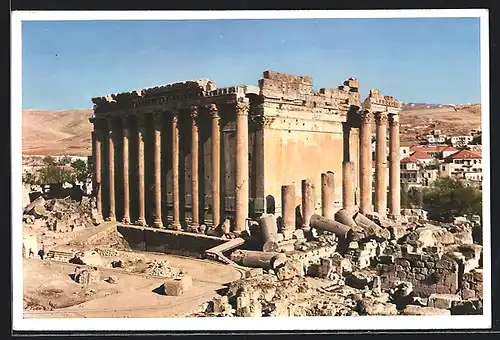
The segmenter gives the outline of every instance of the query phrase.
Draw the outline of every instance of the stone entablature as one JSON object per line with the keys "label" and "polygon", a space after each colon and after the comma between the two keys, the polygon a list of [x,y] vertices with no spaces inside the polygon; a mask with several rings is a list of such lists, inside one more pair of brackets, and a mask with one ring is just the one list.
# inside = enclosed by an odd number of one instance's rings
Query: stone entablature
{"label": "stone entablature", "polygon": [[364,109],[373,112],[387,112],[390,114],[398,114],[401,110],[401,103],[390,96],[386,96],[382,95],[379,91],[375,89],[371,89],[369,95],[365,100],[362,105]]}
{"label": "stone entablature", "polygon": [[202,83],[193,81],[189,81],[182,83],[178,83],[146,89],[114,94],[93,98],[94,108],[94,112],[96,116],[108,115],[115,116],[121,116],[125,114],[132,114],[150,113],[156,111],[166,112],[165,111],[173,112],[177,110],[189,110],[192,106],[197,105],[208,109],[211,104],[225,105],[236,103],[238,98],[244,98],[249,94],[257,94],[258,90],[256,86],[235,86],[216,89],[215,83],[205,79]]}

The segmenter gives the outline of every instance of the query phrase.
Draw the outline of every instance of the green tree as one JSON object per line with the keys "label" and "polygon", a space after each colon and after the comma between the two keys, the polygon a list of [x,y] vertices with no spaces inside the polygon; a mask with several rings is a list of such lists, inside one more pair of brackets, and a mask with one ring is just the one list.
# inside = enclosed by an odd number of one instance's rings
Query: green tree
{"label": "green tree", "polygon": [[408,197],[409,203],[412,208],[422,208],[423,204],[423,194],[422,190],[414,187],[412,187],[408,192]]}
{"label": "green tree", "polygon": [[401,206],[403,209],[407,209],[411,208],[410,200],[408,190],[408,186],[406,183],[402,183],[400,189],[400,201]]}
{"label": "green tree", "polygon": [[428,211],[430,219],[445,222],[452,222],[455,216],[469,215],[476,214],[481,215],[482,211],[482,191],[476,188],[464,186],[462,182],[449,177],[444,177],[436,180],[430,188],[424,190],[423,195],[423,208]]}
{"label": "green tree", "polygon": [[61,157],[58,162],[59,165],[63,165],[70,164],[72,162],[71,157],[67,156],[63,156],[65,157]]}
{"label": "green tree", "polygon": [[53,157],[49,156],[47,156],[42,159],[44,160],[42,160],[45,165],[55,165],[55,161]]}
{"label": "green tree", "polygon": [[84,182],[88,177],[89,176],[88,169],[86,162],[82,160],[78,159],[71,163],[71,165],[75,171],[76,175],[76,179],[81,182]]}
{"label": "green tree", "polygon": [[31,185],[36,185],[38,184],[38,180],[36,174],[33,173],[28,171],[25,171],[22,178],[23,183]]}
{"label": "green tree", "polygon": [[70,171],[55,165],[48,165],[38,170],[38,176],[40,184],[51,184],[67,182],[74,182],[76,178],[74,174]]}

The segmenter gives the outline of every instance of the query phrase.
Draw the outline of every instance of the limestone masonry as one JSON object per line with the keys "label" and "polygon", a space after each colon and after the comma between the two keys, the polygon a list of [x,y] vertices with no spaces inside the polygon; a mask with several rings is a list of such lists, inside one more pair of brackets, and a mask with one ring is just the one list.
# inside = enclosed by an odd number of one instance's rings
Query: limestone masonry
{"label": "limestone masonry", "polygon": [[[265,71],[257,86],[236,86],[218,89],[214,82],[206,79],[183,82],[94,98],[93,135],[94,182],[99,217],[128,224],[176,229],[197,228],[201,225],[218,226],[227,218],[232,221],[231,229],[238,234],[247,228],[247,220],[269,213],[283,215],[283,230],[295,231],[295,223],[307,231],[311,217],[316,213],[332,219],[337,207],[352,213],[358,210],[364,215],[376,212],[382,219],[387,216],[397,218],[400,214],[399,114],[401,109],[400,102],[373,89],[364,101],[360,101],[358,80],[350,78],[336,88],[323,88],[316,92],[312,90],[312,78],[269,71]],[[372,196],[371,124],[376,124],[377,142],[375,162],[375,192]],[[385,155],[388,124],[389,154]],[[384,174],[389,165],[389,184]],[[296,209],[301,210],[298,221],[295,217]]]}

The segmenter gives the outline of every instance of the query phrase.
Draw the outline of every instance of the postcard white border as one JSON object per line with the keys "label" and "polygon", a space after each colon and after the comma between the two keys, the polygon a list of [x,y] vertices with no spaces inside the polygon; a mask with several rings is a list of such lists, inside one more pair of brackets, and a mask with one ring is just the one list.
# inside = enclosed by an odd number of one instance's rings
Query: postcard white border
{"label": "postcard white border", "polygon": [[484,314],[480,316],[383,316],[337,317],[253,318],[227,318],[121,319],[23,319],[22,290],[22,257],[21,249],[22,228],[13,224],[21,220],[22,200],[21,196],[22,168],[22,134],[21,130],[22,118],[22,42],[21,21],[61,20],[179,20],[260,19],[352,18],[406,18],[439,17],[480,17],[481,89],[482,119],[483,191],[483,223],[486,227],[483,231],[484,242],[483,265],[484,279],[483,288],[485,297],[491,297],[491,282],[490,187],[489,76],[489,36],[488,11],[484,9],[452,9],[448,10],[389,10],[303,11],[87,11],[16,11],[12,13],[11,30],[12,37],[11,110],[12,160],[12,227],[13,309],[13,330],[40,330],[55,331],[59,330],[80,331],[92,330],[171,331],[212,331],[304,330],[363,330],[390,329],[459,329],[463,328],[480,329],[491,328],[491,299],[484,299]]}

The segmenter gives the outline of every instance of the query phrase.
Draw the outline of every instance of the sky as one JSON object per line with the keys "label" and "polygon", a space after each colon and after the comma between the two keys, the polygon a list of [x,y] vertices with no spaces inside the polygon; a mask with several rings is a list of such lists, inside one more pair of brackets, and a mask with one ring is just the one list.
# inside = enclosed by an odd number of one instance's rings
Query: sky
{"label": "sky", "polygon": [[359,80],[362,99],[367,95],[370,88],[377,88],[385,95],[390,95],[403,102],[421,102],[439,104],[480,103],[480,69],[479,18],[375,18],[371,19],[319,19],[127,21],[23,21],[22,26],[22,61],[23,109],[60,110],[92,107],[92,97],[193,79],[206,78],[216,82],[217,87],[240,85],[257,85],[265,69],[312,77],[315,91],[323,87],[335,88],[350,76]]}

